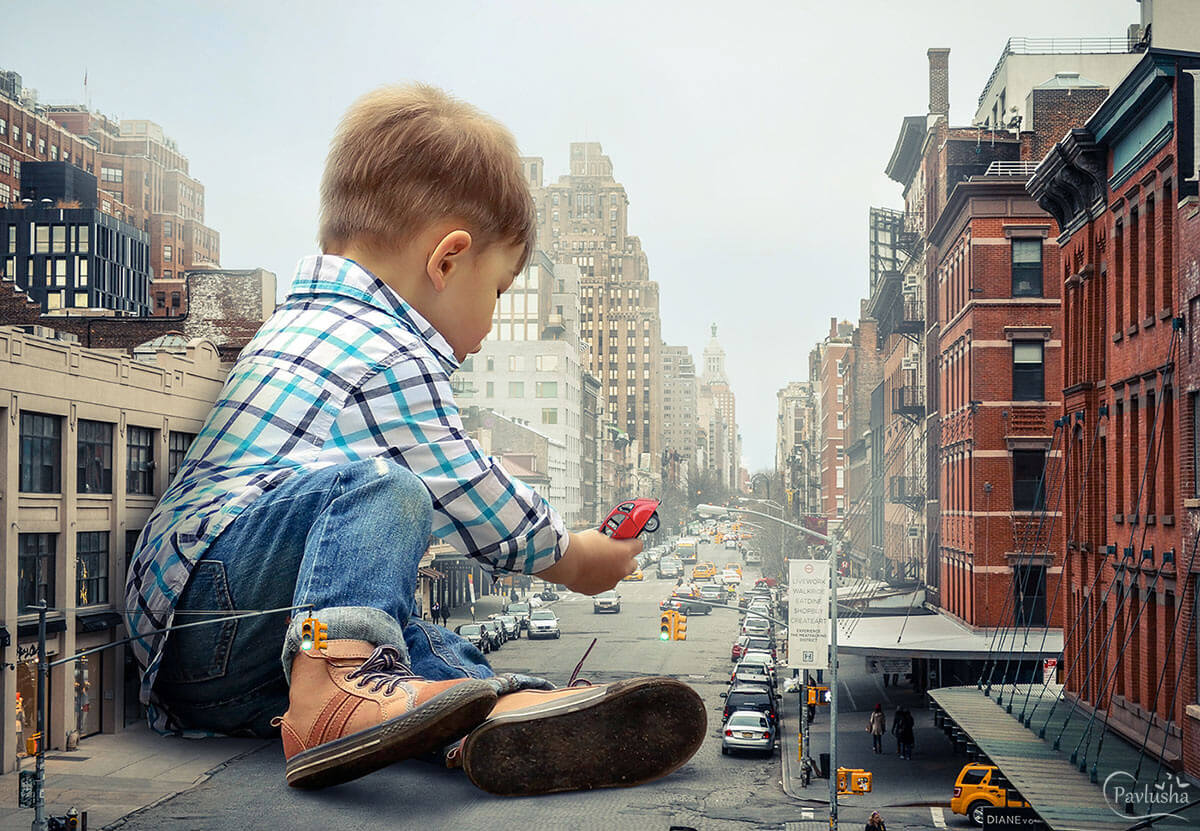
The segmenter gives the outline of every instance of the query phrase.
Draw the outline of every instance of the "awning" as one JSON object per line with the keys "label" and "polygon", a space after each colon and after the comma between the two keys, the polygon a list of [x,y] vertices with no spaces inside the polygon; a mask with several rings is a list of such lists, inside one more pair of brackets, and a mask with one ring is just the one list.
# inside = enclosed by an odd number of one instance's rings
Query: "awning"
{"label": "awning", "polygon": [[1061,629],[1030,629],[1027,637],[1025,629],[1019,629],[1014,636],[1011,628],[998,634],[992,629],[973,629],[942,613],[926,614],[915,608],[911,614],[880,617],[862,617],[846,623],[839,621],[838,648],[840,653],[867,655],[886,658],[914,657],[955,660],[1019,657],[1026,660],[1058,656],[1064,647]]}
{"label": "awning", "polygon": [[421,566],[418,570],[419,576],[434,580],[443,579],[445,575],[439,571],[431,567]]}
{"label": "awning", "polygon": [[[999,704],[1000,686],[993,686],[990,697],[974,686],[938,688],[927,693],[936,707],[935,720],[950,734],[956,725],[990,763],[996,766],[1053,831],[1122,831],[1138,822],[1145,809],[1140,804],[1131,816],[1114,809],[1116,786],[1139,792],[1144,784],[1152,794],[1165,792],[1151,781],[1157,774],[1163,787],[1187,794],[1189,787],[1175,785],[1173,772],[1148,755],[1139,766],[1139,751],[1110,730],[1104,731],[1102,720],[1092,723],[1092,733],[1086,734],[1090,713],[1074,709],[1058,684],[1008,685]],[[1196,828],[1200,822],[1200,805],[1182,813],[1183,821],[1166,819],[1156,828]],[[1148,810],[1171,810],[1185,804],[1187,800],[1162,807],[1154,805]],[[1098,752],[1102,731],[1104,735],[1103,753]],[[1072,754],[1083,764],[1072,763]],[[1132,773],[1140,773],[1136,783]],[[1091,739],[1085,746],[1080,739]]]}

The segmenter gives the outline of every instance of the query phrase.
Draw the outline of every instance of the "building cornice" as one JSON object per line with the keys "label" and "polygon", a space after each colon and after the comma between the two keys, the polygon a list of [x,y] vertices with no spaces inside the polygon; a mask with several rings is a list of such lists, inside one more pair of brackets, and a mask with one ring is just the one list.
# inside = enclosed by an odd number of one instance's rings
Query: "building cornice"
{"label": "building cornice", "polygon": [[1107,147],[1097,140],[1088,128],[1074,128],[1055,145],[1039,165],[1026,187],[1038,204],[1055,218],[1063,237],[1068,237],[1085,224],[1102,216],[1106,210],[1107,190]]}

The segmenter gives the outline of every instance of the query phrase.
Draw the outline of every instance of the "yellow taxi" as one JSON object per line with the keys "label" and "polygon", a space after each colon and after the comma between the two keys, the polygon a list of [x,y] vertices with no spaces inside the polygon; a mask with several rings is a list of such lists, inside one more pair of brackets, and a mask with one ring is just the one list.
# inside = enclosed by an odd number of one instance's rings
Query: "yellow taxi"
{"label": "yellow taxi", "polygon": [[735,562],[725,563],[724,569],[728,570],[732,570],[736,571],[739,576],[743,576],[742,571],[741,565]]}
{"label": "yellow taxi", "polygon": [[983,809],[988,806],[997,807],[1031,807],[1003,776],[997,766],[978,763],[969,763],[962,768],[955,782],[950,807],[953,813],[965,815],[973,824],[983,826]]}
{"label": "yellow taxi", "polygon": [[634,572],[622,578],[622,581],[644,581],[644,575],[641,568],[637,568]]}
{"label": "yellow taxi", "polygon": [[693,580],[706,580],[715,576],[717,571],[714,562],[699,562],[693,569],[692,576]]}

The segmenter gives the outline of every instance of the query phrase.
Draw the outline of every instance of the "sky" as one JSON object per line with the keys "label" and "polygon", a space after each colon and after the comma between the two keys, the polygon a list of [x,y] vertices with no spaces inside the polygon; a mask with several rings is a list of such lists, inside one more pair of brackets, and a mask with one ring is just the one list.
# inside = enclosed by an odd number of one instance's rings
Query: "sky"
{"label": "sky", "polygon": [[523,154],[544,157],[549,181],[566,172],[570,141],[600,141],[630,199],[629,231],[640,236],[660,291],[663,339],[688,346],[699,365],[713,322],[727,354],[727,372],[735,394],[746,469],[754,471],[774,466],[776,391],[807,376],[808,350],[828,332],[830,317],[855,320],[867,288],[867,218],[870,205],[902,207],[901,189],[883,174],[904,116],[927,112],[927,48],[950,47],[951,122],[970,124],[978,95],[1011,36],[1120,36],[1140,17],[1137,0],[792,0],[729,2],[598,1],[384,2],[75,2],[67,0],[7,8],[0,36],[0,68],[18,71],[46,104],[80,103],[86,74],[89,106],[114,118],[150,118],[175,139],[206,191],[206,224],[220,232],[222,267],[271,269],[284,292],[301,257],[316,250],[317,189],[324,159],[337,120],[356,96],[382,84],[418,80],[440,86],[498,118],[514,132]]}

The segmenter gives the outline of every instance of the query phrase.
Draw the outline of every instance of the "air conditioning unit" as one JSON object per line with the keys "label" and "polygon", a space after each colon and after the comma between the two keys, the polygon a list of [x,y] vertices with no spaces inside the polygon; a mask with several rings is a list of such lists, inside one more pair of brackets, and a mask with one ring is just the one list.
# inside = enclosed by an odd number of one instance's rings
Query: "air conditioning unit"
{"label": "air conditioning unit", "polygon": [[916,357],[911,356],[907,356],[902,359],[901,368],[904,370],[911,370],[915,371],[918,367],[918,361]]}
{"label": "air conditioning unit", "polygon": [[919,527],[915,526],[910,526],[907,530],[908,537],[912,538],[916,538],[920,536],[920,531]]}

